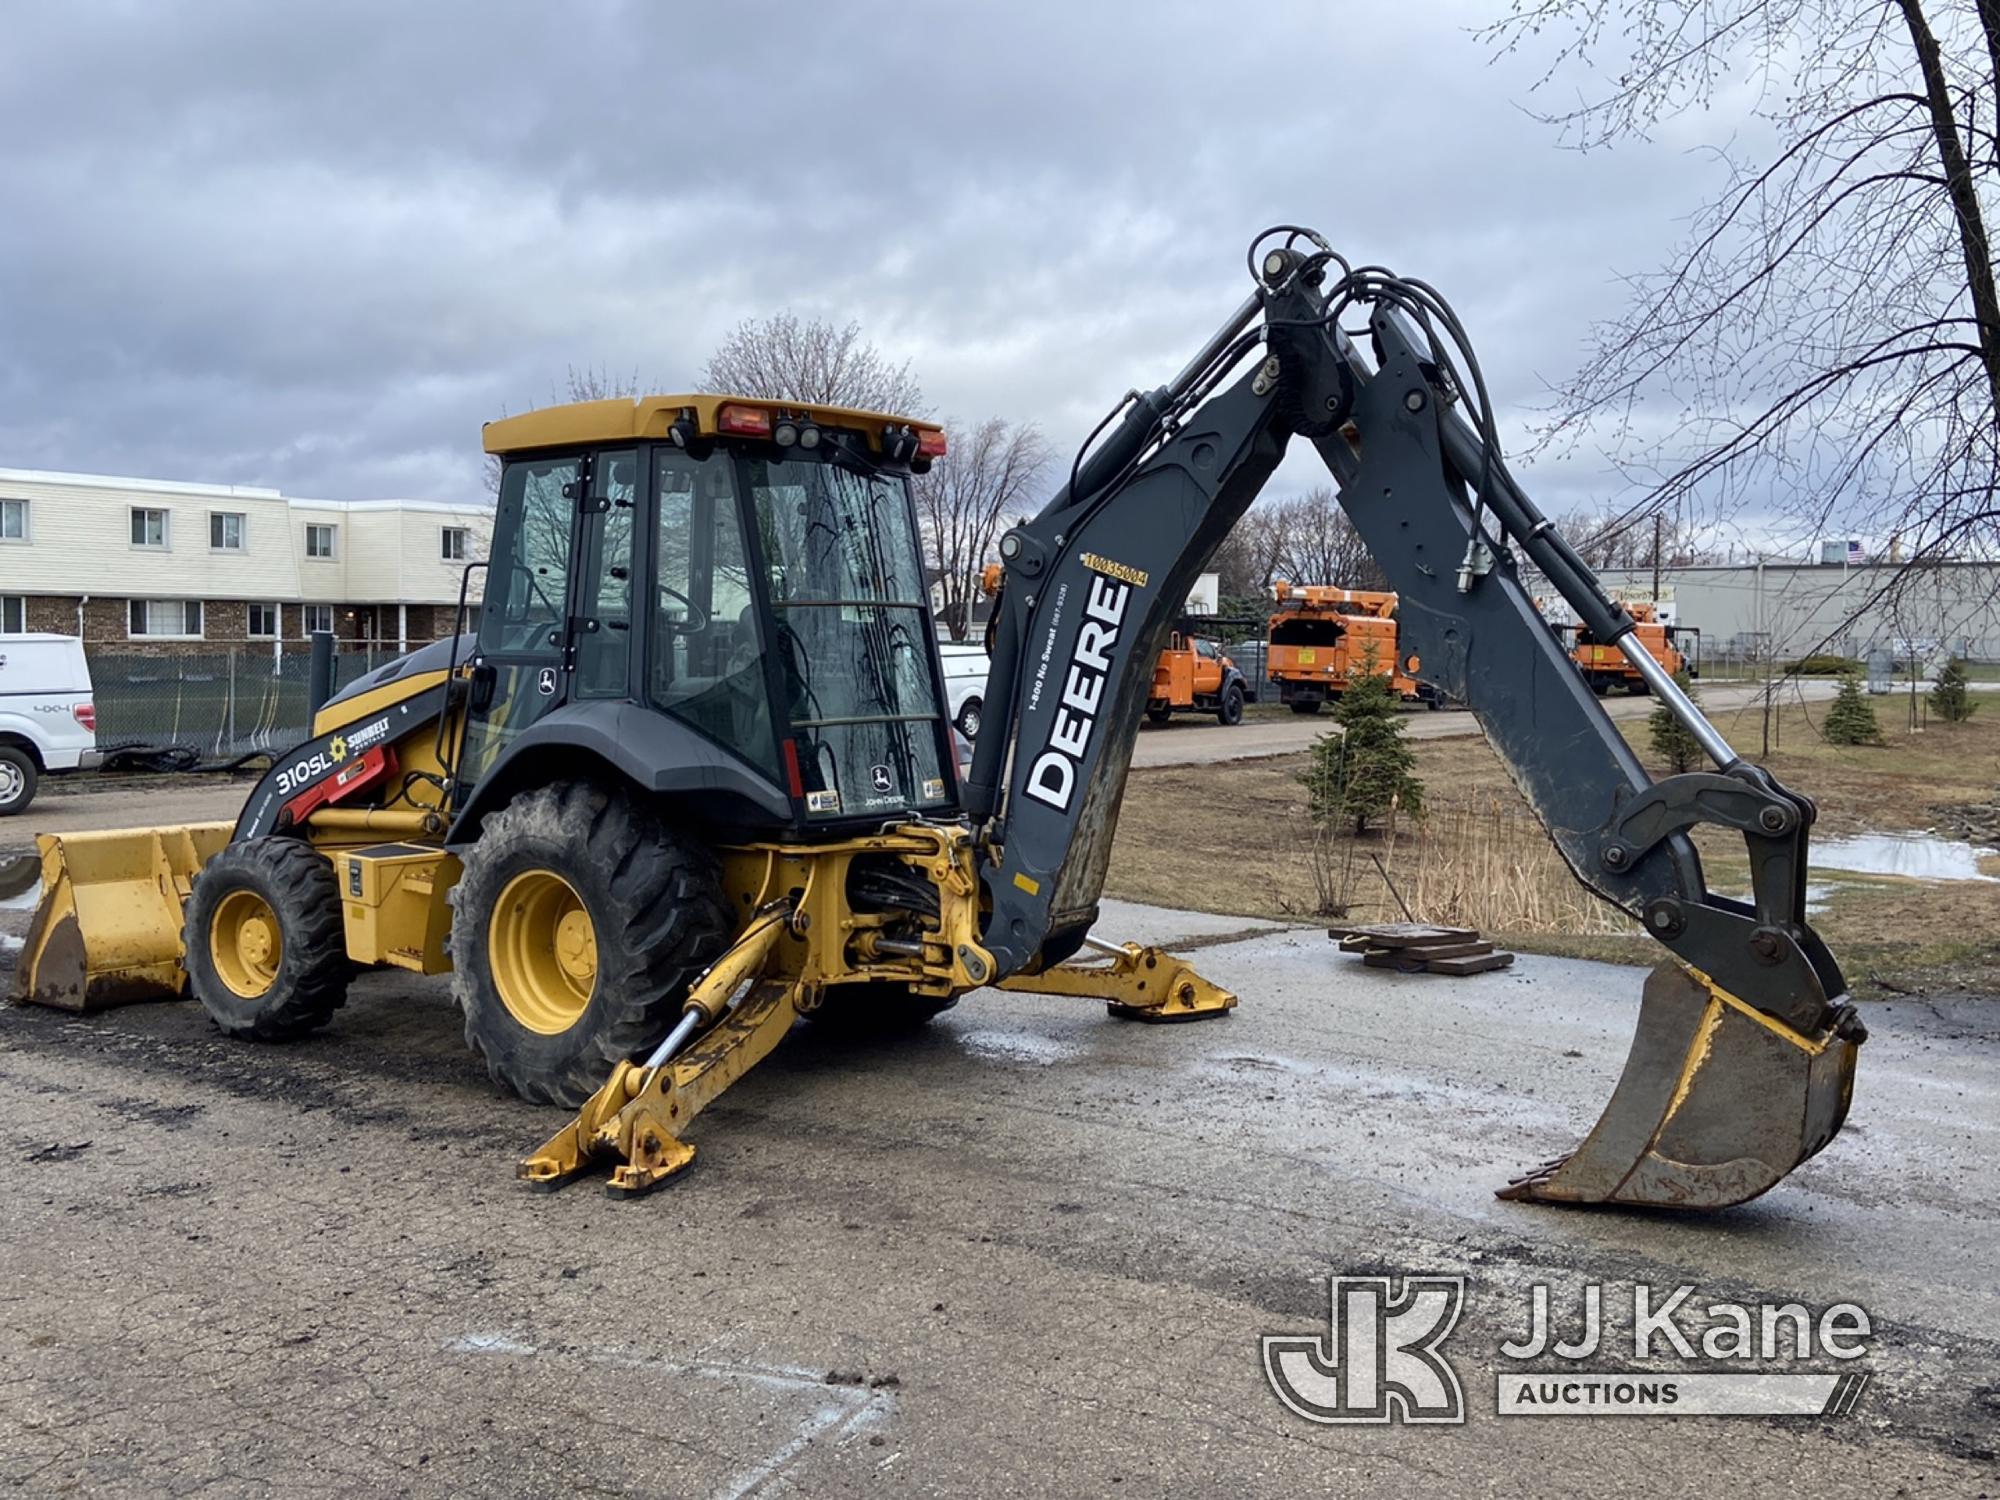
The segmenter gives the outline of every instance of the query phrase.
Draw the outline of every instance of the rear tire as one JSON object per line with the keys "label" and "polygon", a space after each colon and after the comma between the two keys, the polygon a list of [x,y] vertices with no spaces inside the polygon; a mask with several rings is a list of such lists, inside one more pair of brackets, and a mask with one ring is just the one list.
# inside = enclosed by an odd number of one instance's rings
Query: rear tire
{"label": "rear tire", "polygon": [[485,820],[451,895],[453,990],[465,1016],[466,1040],[495,1081],[530,1102],[578,1107],[603,1083],[615,1064],[651,1050],[674,1024],[690,984],[728,947],[733,929],[716,862],[707,850],[667,827],[652,810],[625,792],[583,783],[559,783],[523,793]]}
{"label": "rear tire", "polygon": [[1171,707],[1155,707],[1149,706],[1146,711],[1149,721],[1156,725],[1163,725],[1170,721],[1172,713]]}
{"label": "rear tire", "polygon": [[966,702],[961,708],[954,726],[970,741],[976,741],[978,735],[982,712],[982,700],[975,697]]}
{"label": "rear tire", "polygon": [[1232,683],[1224,689],[1217,712],[1218,721],[1225,726],[1235,726],[1241,722],[1244,711],[1244,694],[1240,685]]}
{"label": "rear tire", "polygon": [[345,1001],[352,968],[347,959],[339,886],[330,862],[305,843],[293,838],[270,836],[227,845],[196,874],[184,916],[183,938],[190,988],[220,1030],[235,1037],[274,1042],[300,1036],[324,1026]]}
{"label": "rear tire", "polygon": [[1321,700],[1317,699],[1309,700],[1294,700],[1290,705],[1291,710],[1296,714],[1306,715],[1317,714],[1321,706]]}
{"label": "rear tire", "polygon": [[31,803],[37,790],[38,772],[32,757],[14,745],[0,746],[0,817],[12,816],[23,812]]}

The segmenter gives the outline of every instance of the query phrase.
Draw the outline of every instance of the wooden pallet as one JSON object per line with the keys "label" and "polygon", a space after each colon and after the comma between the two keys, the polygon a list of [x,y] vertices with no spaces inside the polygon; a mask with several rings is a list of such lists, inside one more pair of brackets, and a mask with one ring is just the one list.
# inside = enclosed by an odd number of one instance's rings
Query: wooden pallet
{"label": "wooden pallet", "polygon": [[1409,973],[1423,972],[1450,975],[1468,975],[1511,967],[1515,955],[1481,938],[1477,930],[1408,922],[1359,926],[1329,927],[1329,937],[1338,941],[1342,951],[1361,954],[1364,965]]}

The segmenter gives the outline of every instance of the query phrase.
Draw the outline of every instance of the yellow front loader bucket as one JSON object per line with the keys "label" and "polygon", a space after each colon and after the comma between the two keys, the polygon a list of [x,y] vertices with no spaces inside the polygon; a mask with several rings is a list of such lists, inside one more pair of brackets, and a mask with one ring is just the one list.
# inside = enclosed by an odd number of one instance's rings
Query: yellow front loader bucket
{"label": "yellow front loader bucket", "polygon": [[1841,1127],[1851,1100],[1857,1049],[1866,1032],[1848,1016],[1820,1035],[1800,1034],[1727,992],[1699,972],[1671,959],[1657,967],[1647,982],[1631,1051],[1612,1098],[1594,1129],[1574,1152],[1522,1175],[1498,1194],[1504,1198],[1553,1203],[1692,1209],[1721,1209],[1757,1197],[1826,1145]]}
{"label": "yellow front loader bucket", "polygon": [[182,912],[195,873],[231,839],[234,823],[218,822],[170,828],[149,828],[38,836],[43,894],[27,934],[16,974],[15,999],[78,1012],[88,1012],[126,1003],[179,997],[184,991]]}

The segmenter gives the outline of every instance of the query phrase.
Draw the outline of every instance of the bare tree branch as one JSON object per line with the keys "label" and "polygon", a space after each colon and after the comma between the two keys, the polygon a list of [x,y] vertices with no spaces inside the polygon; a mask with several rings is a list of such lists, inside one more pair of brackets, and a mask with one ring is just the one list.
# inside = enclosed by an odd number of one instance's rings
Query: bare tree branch
{"label": "bare tree branch", "polygon": [[2000,315],[1987,222],[2000,174],[2000,0],[1519,0],[1483,35],[1508,50],[1555,39],[1548,80],[1579,65],[1599,71],[1603,93],[1547,120],[1585,150],[1643,137],[1664,120],[1728,102],[1720,90],[1755,84],[1751,114],[1774,142],[1762,164],[1718,153],[1730,175],[1663,268],[1629,278],[1628,310],[1594,329],[1583,366],[1560,389],[1538,437],[1543,449],[1606,451],[1639,498],[1599,525],[1605,535],[1646,537],[1652,515],[1667,514],[1695,536],[1738,526],[1767,538],[1867,534],[1894,545],[1913,568],[1953,555],[2000,553]]}
{"label": "bare tree branch", "polygon": [[802,320],[794,313],[783,312],[761,320],[744,320],[726,336],[701,373],[701,390],[712,393],[850,407],[917,418],[930,413],[921,389],[907,362],[895,366],[862,336],[857,322],[840,327],[818,319]]}
{"label": "bare tree branch", "polygon": [[1036,428],[1028,424],[1011,426],[996,416],[969,428],[947,421],[947,454],[917,479],[914,488],[927,562],[941,595],[945,622],[954,641],[968,638],[985,565],[1002,524],[1040,499],[1038,489],[1053,452]]}

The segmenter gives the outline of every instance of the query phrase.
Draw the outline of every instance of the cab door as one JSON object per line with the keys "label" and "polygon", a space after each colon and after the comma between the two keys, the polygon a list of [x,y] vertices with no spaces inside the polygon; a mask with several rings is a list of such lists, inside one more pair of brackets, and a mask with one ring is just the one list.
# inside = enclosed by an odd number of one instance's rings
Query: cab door
{"label": "cab door", "polygon": [[1212,641],[1198,638],[1193,641],[1194,661],[1192,688],[1193,693],[1202,696],[1214,696],[1220,692],[1222,675],[1219,648]]}
{"label": "cab door", "polygon": [[632,545],[637,496],[635,452],[623,451],[518,460],[503,472],[457,782],[460,802],[521,734],[547,714],[575,698],[627,696],[631,653]]}

